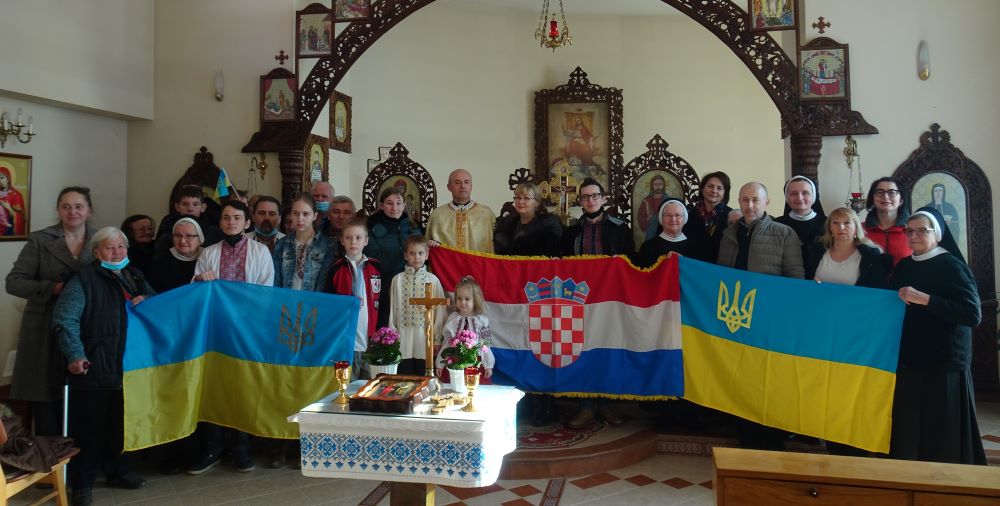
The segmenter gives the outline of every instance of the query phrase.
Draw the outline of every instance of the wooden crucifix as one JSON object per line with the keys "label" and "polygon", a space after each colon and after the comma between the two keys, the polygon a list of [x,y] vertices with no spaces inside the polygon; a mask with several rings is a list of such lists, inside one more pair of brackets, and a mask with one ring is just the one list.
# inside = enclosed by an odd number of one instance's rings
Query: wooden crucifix
{"label": "wooden crucifix", "polygon": [[426,283],[424,297],[413,297],[408,300],[409,304],[423,307],[425,320],[424,324],[425,334],[425,375],[434,377],[434,356],[433,352],[434,338],[434,330],[433,326],[434,318],[433,314],[436,306],[447,305],[448,299],[444,298],[433,298],[432,283]]}
{"label": "wooden crucifix", "polygon": [[560,160],[553,168],[551,172],[552,176],[550,180],[540,184],[541,198],[546,199],[554,198],[557,208],[557,212],[564,225],[568,224],[571,198],[575,197],[577,193],[577,183],[572,176],[572,167],[564,160]]}

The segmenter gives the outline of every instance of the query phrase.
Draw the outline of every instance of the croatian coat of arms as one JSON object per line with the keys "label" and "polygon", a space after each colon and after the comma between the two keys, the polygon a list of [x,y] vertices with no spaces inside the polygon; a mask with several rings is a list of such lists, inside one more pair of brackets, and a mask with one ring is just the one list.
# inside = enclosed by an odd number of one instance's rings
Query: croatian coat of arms
{"label": "croatian coat of arms", "polygon": [[582,353],[584,342],[584,304],[589,292],[586,282],[578,283],[571,279],[566,280],[556,277],[551,280],[543,278],[536,283],[528,282],[524,290],[529,302],[528,334],[530,347],[536,359],[550,367],[559,368],[572,364]]}

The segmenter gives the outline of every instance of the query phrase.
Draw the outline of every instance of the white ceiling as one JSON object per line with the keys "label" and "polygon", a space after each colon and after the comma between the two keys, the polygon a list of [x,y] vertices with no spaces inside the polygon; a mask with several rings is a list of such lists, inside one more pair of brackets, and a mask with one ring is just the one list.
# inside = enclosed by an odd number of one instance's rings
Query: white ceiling
{"label": "white ceiling", "polygon": [[[637,15],[645,16],[678,15],[678,11],[660,0],[563,0],[563,5],[568,19],[575,13],[588,14]],[[543,0],[453,0],[464,2],[506,8],[532,11],[540,14]],[[550,10],[559,8],[559,0],[550,0]]]}

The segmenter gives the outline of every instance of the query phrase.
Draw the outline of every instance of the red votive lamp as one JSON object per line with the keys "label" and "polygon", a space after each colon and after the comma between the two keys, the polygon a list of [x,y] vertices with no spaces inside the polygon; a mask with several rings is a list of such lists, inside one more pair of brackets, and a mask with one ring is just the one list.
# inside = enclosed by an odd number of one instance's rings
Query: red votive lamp
{"label": "red votive lamp", "polygon": [[852,192],[851,194],[853,198],[860,198],[862,195],[862,193],[858,192]]}
{"label": "red votive lamp", "polygon": [[465,375],[468,376],[474,376],[479,374],[479,368],[477,367],[466,367],[464,371]]}
{"label": "red votive lamp", "polygon": [[552,39],[556,39],[559,35],[559,31],[557,21],[554,19],[550,21],[550,26],[549,35]]}
{"label": "red votive lamp", "polygon": [[339,361],[335,362],[335,369],[346,369],[350,367],[350,365],[349,361]]}

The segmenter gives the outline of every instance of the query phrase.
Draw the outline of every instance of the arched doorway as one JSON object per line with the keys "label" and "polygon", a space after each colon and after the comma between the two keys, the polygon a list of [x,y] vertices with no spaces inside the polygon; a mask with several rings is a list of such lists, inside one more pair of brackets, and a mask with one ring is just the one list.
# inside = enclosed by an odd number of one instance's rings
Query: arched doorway
{"label": "arched doorway", "polygon": [[[816,179],[823,136],[878,133],[877,129],[866,122],[860,113],[850,110],[846,103],[800,103],[798,94],[797,67],[772,37],[765,33],[747,31],[747,13],[731,0],[661,0],[707,29],[729,48],[750,71],[775,105],[782,119],[782,137],[790,136],[793,172]],[[372,5],[372,16],[367,20],[350,23],[335,39],[334,56],[319,59],[308,76],[303,80],[298,100],[298,118],[295,123],[268,125],[254,135],[242,151],[246,153],[278,151],[283,181],[283,197],[287,200],[297,191],[301,180],[303,160],[302,146],[333,90],[353,65],[373,43],[402,21],[435,0],[383,0]]]}

